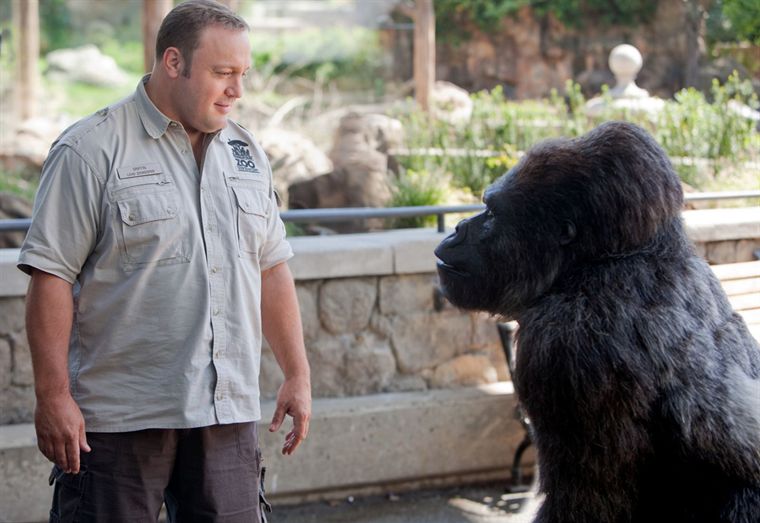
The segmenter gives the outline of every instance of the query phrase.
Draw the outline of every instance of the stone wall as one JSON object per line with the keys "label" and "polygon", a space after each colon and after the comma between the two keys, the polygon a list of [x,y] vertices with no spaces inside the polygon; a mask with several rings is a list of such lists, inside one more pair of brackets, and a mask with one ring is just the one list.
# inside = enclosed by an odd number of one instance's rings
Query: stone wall
{"label": "stone wall", "polygon": [[[437,312],[434,306],[434,293],[438,277],[432,273],[298,281],[297,289],[311,368],[314,397],[336,397],[479,385],[508,379],[505,358],[499,342],[494,319],[484,314],[460,312],[448,306]],[[262,353],[261,385],[264,398],[274,398],[282,377],[270,349]]]}
{"label": "stone wall", "polygon": [[[432,251],[445,234],[419,229],[394,232],[295,238],[291,241],[297,256],[289,263],[295,276],[307,349],[312,368],[315,398],[348,397],[390,392],[422,391],[485,384],[508,379],[506,365],[493,318],[483,314],[461,312],[448,305],[438,306],[434,294],[436,285],[435,262]],[[0,250],[0,425],[32,422],[34,401],[31,364],[24,328],[24,297],[27,277],[15,268],[16,250]],[[684,211],[686,228],[698,251],[712,263],[751,261],[760,249],[760,207],[742,209]],[[261,383],[264,399],[274,398],[282,377],[270,350],[266,347],[262,354]]]}

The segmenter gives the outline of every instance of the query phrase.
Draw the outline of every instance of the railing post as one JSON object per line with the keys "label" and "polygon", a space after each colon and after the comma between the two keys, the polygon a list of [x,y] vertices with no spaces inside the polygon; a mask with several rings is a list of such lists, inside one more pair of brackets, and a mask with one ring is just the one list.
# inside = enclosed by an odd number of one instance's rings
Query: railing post
{"label": "railing post", "polygon": [[444,232],[445,230],[445,215],[441,213],[442,214],[437,214],[437,228],[438,232]]}

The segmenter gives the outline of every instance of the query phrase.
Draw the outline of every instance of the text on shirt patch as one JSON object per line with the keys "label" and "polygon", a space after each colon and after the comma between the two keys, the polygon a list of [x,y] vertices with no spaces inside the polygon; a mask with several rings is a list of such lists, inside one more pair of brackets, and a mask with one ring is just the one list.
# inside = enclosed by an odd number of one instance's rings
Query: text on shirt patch
{"label": "text on shirt patch", "polygon": [[249,144],[240,140],[228,140],[227,143],[231,148],[233,157],[236,162],[236,170],[251,173],[257,173],[261,172],[257,168],[248,149]]}
{"label": "text on shirt patch", "polygon": [[160,164],[156,163],[145,164],[145,165],[121,167],[117,168],[117,174],[120,179],[126,179],[135,177],[157,175],[163,172]]}

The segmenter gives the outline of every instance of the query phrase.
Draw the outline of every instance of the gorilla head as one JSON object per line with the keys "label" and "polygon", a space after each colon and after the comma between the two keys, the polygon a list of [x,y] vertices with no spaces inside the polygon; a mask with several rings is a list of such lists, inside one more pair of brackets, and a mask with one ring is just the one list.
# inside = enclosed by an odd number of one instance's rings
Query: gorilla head
{"label": "gorilla head", "polygon": [[546,496],[536,521],[565,523],[724,522],[760,522],[760,349],[740,316],[734,314],[717,279],[686,238],[680,215],[683,196],[679,181],[662,149],[644,130],[624,122],[607,123],[578,139],[549,141],[532,148],[518,165],[485,191],[486,211],[462,222],[435,250],[441,284],[447,298],[458,307],[487,311],[519,321],[517,362],[513,380],[521,402],[531,419],[540,469],[540,488]]}
{"label": "gorilla head", "polygon": [[487,189],[484,199],[487,208],[483,213],[459,223],[455,233],[445,239],[435,251],[441,282],[448,299],[457,306],[468,309],[481,309],[511,317],[547,291],[562,274],[574,265],[637,251],[653,238],[663,224],[678,216],[682,203],[682,193],[679,181],[663,151],[647,133],[632,124],[610,121],[579,139],[547,141],[535,147],[511,170]]}

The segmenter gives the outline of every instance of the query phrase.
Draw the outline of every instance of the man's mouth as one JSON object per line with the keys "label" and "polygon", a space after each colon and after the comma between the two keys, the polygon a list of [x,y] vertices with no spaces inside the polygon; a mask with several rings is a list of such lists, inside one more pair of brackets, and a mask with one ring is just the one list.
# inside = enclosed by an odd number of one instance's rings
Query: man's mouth
{"label": "man's mouth", "polygon": [[216,104],[214,104],[218,111],[224,114],[226,114],[230,112],[232,108],[232,104],[214,103]]}

